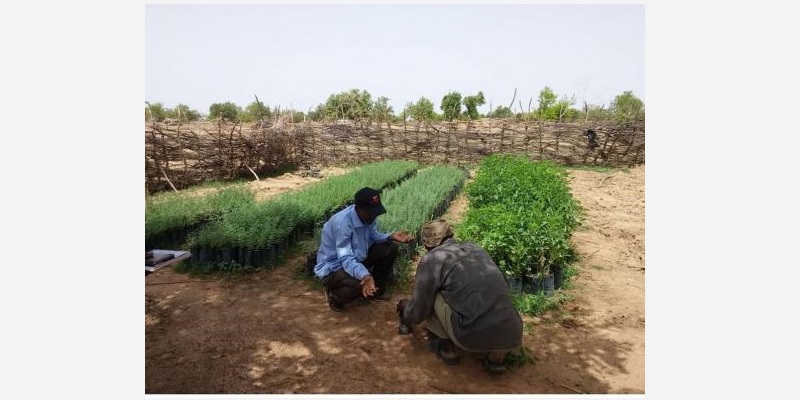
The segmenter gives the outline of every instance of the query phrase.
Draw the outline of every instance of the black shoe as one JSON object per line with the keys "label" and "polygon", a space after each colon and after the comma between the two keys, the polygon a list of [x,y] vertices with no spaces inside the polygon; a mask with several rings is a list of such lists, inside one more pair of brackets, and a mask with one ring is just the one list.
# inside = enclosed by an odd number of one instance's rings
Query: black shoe
{"label": "black shoe", "polygon": [[436,354],[438,358],[448,365],[454,365],[458,364],[460,360],[458,355],[455,351],[453,343],[450,339],[443,339],[431,333],[428,339],[427,344],[428,349]]}
{"label": "black shoe", "polygon": [[500,374],[506,372],[507,369],[504,363],[495,363],[491,362],[488,358],[482,360],[482,365],[486,368],[489,373],[496,374]]}
{"label": "black shoe", "polygon": [[326,298],[329,304],[330,309],[335,312],[344,312],[345,310],[344,306],[343,304],[339,302],[334,300],[332,294],[326,287],[325,292]]}
{"label": "black shoe", "polygon": [[406,323],[402,317],[399,318],[399,322],[398,333],[401,335],[407,335],[412,333],[412,327],[411,325]]}
{"label": "black shoe", "polygon": [[329,306],[332,311],[337,312],[344,312],[345,310],[344,306],[341,304],[337,302],[330,300],[329,301]]}

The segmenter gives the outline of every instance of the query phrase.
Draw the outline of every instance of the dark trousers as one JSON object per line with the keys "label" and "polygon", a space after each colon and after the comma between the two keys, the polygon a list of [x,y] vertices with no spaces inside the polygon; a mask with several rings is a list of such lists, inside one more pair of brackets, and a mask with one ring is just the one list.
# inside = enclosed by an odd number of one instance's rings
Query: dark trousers
{"label": "dark trousers", "polygon": [[[378,296],[384,293],[391,277],[393,265],[398,253],[398,245],[390,241],[388,242],[374,244],[369,248],[367,258],[362,262],[368,270],[372,276],[378,289],[375,295]],[[341,304],[363,297],[360,281],[351,276],[343,268],[324,277],[321,282],[325,287],[331,300]]]}

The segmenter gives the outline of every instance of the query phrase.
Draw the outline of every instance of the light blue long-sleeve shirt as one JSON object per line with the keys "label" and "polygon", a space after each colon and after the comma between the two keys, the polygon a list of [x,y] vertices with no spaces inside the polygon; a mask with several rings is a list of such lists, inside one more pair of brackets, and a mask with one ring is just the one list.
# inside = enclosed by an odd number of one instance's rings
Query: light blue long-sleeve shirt
{"label": "light blue long-sleeve shirt", "polygon": [[363,279],[369,272],[362,262],[366,259],[369,248],[373,243],[381,243],[389,240],[390,234],[377,232],[377,220],[366,226],[357,215],[354,205],[350,205],[332,216],[323,226],[320,246],[317,255],[317,264],[314,269],[314,273],[318,278],[322,278],[343,268],[350,275],[359,280]]}

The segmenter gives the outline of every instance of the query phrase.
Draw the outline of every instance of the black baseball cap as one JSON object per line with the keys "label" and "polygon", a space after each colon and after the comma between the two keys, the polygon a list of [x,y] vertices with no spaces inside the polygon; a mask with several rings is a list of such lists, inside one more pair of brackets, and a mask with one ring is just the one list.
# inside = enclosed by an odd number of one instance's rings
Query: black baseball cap
{"label": "black baseball cap", "polygon": [[368,187],[364,187],[357,192],[354,197],[355,205],[369,212],[372,216],[376,217],[387,212],[382,203],[379,191]]}

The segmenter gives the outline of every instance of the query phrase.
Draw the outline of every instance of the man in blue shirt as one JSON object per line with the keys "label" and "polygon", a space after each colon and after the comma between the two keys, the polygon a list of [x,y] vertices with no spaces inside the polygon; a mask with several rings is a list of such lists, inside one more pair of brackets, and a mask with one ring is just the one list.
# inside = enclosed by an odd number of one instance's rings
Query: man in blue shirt
{"label": "man in blue shirt", "polygon": [[314,272],[324,285],[329,305],[332,310],[338,312],[344,311],[344,304],[361,297],[382,300],[390,299],[387,287],[398,251],[396,242],[409,243],[414,238],[403,231],[390,234],[377,232],[376,218],[386,212],[377,190],[365,186],[354,195],[355,204],[347,207],[335,214],[324,224]]}

